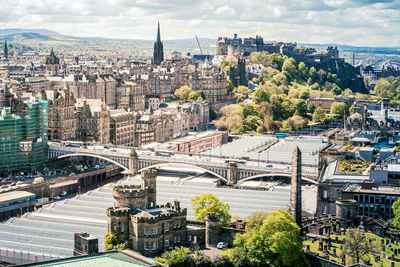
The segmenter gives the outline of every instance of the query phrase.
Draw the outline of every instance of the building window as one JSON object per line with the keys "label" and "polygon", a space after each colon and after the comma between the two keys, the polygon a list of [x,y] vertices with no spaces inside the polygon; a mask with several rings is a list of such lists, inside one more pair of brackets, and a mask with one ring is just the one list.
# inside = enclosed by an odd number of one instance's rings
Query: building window
{"label": "building window", "polygon": [[165,231],[168,232],[169,230],[169,225],[168,221],[165,225]]}
{"label": "building window", "polygon": [[180,221],[177,221],[177,228],[180,228]]}
{"label": "building window", "polygon": [[152,250],[156,250],[157,245],[156,247],[157,242],[156,244],[156,242],[152,242]]}
{"label": "building window", "polygon": [[327,199],[328,197],[328,190],[323,190],[323,199]]}
{"label": "building window", "polygon": [[192,238],[192,236],[190,234],[188,237],[188,241],[190,242]]}
{"label": "building window", "polygon": [[149,250],[150,248],[150,244],[147,240],[145,243],[145,250]]}
{"label": "building window", "polygon": [[165,246],[168,247],[169,247],[169,240],[167,240],[169,239],[165,240]]}

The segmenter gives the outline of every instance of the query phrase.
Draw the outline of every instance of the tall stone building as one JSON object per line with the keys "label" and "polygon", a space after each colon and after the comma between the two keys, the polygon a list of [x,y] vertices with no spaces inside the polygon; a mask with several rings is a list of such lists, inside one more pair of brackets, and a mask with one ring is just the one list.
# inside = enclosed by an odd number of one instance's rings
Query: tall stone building
{"label": "tall stone building", "polygon": [[301,182],[302,174],[301,169],[302,165],[301,154],[300,148],[296,147],[293,153],[292,172],[291,184],[290,205],[290,211],[292,216],[299,227],[301,227],[302,207],[301,203],[302,199],[301,194]]}
{"label": "tall stone building", "polygon": [[8,50],[7,41],[5,41],[4,44],[3,56],[5,61],[9,60],[8,59]]}
{"label": "tall stone building", "polygon": [[46,61],[46,76],[53,76],[58,74],[59,68],[59,59],[54,53],[53,48],[52,48],[49,56],[47,56]]}
{"label": "tall stone building", "polygon": [[154,44],[153,60],[153,64],[158,65],[160,65],[163,60],[164,60],[163,43],[161,42],[160,33],[160,26],[158,22],[157,38],[156,42]]}
{"label": "tall stone building", "polygon": [[68,140],[76,138],[76,129],[77,125],[75,115],[75,105],[76,101],[73,95],[68,88],[67,89],[58,91],[48,90],[45,92],[45,96],[48,101],[48,139],[52,141],[55,140]]}
{"label": "tall stone building", "polygon": [[141,172],[142,181],[142,185],[134,185],[130,184],[114,186],[113,190],[114,206],[107,209],[107,231],[115,233],[120,240],[128,245],[128,247],[146,256],[153,256],[158,254],[165,250],[171,249],[175,246],[181,246],[187,244],[186,216],[187,212],[185,208],[181,208],[179,201],[174,201],[173,205],[169,203],[165,205],[156,205],[156,184],[157,172],[154,170],[145,170]]}
{"label": "tall stone building", "polygon": [[77,125],[76,136],[78,140],[85,141],[93,141],[105,144],[110,142],[110,112],[107,108],[104,103],[101,99],[77,99],[77,103],[75,104],[76,110],[75,117],[76,115]]}

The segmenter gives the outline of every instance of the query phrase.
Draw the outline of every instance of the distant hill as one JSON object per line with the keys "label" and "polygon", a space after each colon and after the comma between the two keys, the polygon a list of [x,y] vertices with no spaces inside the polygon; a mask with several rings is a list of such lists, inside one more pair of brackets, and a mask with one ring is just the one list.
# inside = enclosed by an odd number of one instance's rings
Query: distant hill
{"label": "distant hill", "polygon": [[32,40],[39,40],[46,41],[54,39],[50,36],[37,33],[15,33],[17,34],[13,34],[2,36],[0,38],[1,40],[5,40],[9,42],[22,42]]}
{"label": "distant hill", "polygon": [[[14,45],[31,48],[40,51],[46,51],[52,46],[56,51],[61,49],[79,52],[85,51],[94,53],[115,52],[126,54],[137,55],[141,54],[150,56],[152,53],[154,40],[122,39],[117,39],[94,37],[78,37],[63,35],[59,33],[42,29],[37,30],[23,29],[9,29],[5,30],[0,30],[0,42],[6,41],[10,43],[10,48]],[[183,53],[189,52],[198,54],[200,51],[197,43],[194,37],[194,38],[170,40],[163,40],[166,55],[168,56],[174,51],[179,51]],[[204,54],[215,54],[215,48],[216,40],[211,38],[198,38]],[[10,33],[5,36],[4,33]]]}
{"label": "distant hill", "polygon": [[13,35],[13,34],[28,33],[36,33],[42,35],[52,35],[54,36],[59,35],[63,35],[59,33],[58,32],[45,29],[29,29],[15,28],[11,28],[9,29],[0,29],[0,36]]}

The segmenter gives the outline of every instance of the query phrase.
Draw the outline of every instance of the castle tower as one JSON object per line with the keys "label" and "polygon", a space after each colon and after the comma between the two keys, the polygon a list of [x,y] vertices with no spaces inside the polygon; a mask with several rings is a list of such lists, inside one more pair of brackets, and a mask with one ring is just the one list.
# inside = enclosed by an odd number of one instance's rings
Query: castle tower
{"label": "castle tower", "polygon": [[153,64],[158,65],[162,64],[161,63],[164,59],[163,47],[163,43],[161,42],[160,33],[160,25],[158,21],[157,39],[155,43],[154,44],[153,60]]}
{"label": "castle tower", "polygon": [[120,241],[124,241],[128,239],[129,235],[129,217],[131,212],[131,208],[118,208],[110,207],[106,209],[107,221],[107,232],[112,233],[113,233],[117,236]]}
{"label": "castle tower", "polygon": [[134,148],[132,148],[130,152],[129,161],[129,176],[133,176],[137,174],[138,172],[138,157],[136,152]]}
{"label": "castle tower", "polygon": [[302,162],[301,157],[301,153],[300,148],[296,147],[293,153],[292,166],[291,188],[290,201],[290,211],[292,216],[297,224],[297,225],[301,227],[302,206],[301,203],[302,200],[301,195],[301,176],[302,178],[301,168]]}
{"label": "castle tower", "polygon": [[217,244],[219,240],[219,225],[220,215],[217,213],[207,213],[206,216],[206,222],[205,239],[206,247],[211,247],[209,246],[215,247]]}
{"label": "castle tower", "polygon": [[8,58],[8,50],[7,41],[5,41],[4,44],[4,51],[3,52],[4,58],[7,62]]}
{"label": "castle tower", "polygon": [[144,188],[148,187],[147,196],[147,208],[152,208],[156,206],[156,192],[157,182],[156,184],[157,178],[157,171],[154,169],[146,169],[148,170],[144,170],[141,172],[142,184],[142,188]]}

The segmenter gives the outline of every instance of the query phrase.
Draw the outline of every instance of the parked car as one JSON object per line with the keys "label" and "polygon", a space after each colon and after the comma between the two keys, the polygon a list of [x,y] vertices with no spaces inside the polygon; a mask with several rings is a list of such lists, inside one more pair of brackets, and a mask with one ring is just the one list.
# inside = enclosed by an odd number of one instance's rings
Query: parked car
{"label": "parked car", "polygon": [[67,191],[63,191],[59,193],[59,196],[66,196],[67,195]]}
{"label": "parked car", "polygon": [[57,200],[61,200],[61,197],[59,196],[54,196],[54,198],[52,199]]}
{"label": "parked car", "polygon": [[228,243],[226,242],[220,242],[217,244],[217,248],[220,249],[224,249],[228,248]]}

